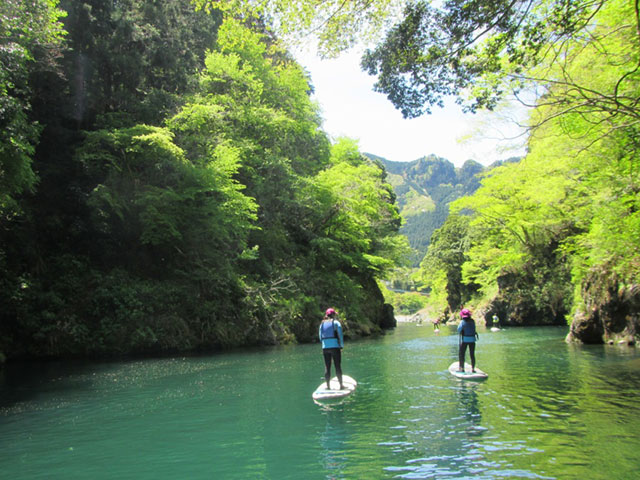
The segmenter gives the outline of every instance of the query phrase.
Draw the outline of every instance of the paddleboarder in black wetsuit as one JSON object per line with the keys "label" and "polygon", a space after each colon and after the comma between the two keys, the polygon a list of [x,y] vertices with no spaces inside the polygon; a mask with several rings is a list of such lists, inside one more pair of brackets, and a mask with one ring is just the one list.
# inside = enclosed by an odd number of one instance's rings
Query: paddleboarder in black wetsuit
{"label": "paddleboarder in black wetsuit", "polygon": [[344,347],[342,326],[337,319],[337,314],[333,308],[328,308],[319,329],[319,336],[322,343],[324,361],[325,365],[325,378],[327,385],[327,389],[330,389],[330,382],[331,362],[333,360],[341,391],[344,387],[343,386],[341,364],[341,349]]}
{"label": "paddleboarder in black wetsuit", "polygon": [[457,330],[460,335],[459,356],[459,371],[464,372],[465,355],[467,347],[469,348],[472,370],[475,374],[475,352],[476,340],[479,338],[476,329],[475,321],[472,319],[470,310],[465,308],[460,311],[461,321],[457,329]]}

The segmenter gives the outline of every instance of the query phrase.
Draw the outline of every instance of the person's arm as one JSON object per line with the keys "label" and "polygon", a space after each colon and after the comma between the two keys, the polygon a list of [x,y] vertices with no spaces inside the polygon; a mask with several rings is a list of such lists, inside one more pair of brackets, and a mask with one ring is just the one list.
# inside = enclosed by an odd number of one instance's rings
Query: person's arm
{"label": "person's arm", "polygon": [[336,322],[337,324],[337,328],[339,340],[339,348],[343,348],[344,346],[343,332],[342,327],[340,322]]}
{"label": "person's arm", "polygon": [[459,324],[457,328],[457,332],[460,333],[461,333],[464,326],[464,322],[466,321],[462,320]]}

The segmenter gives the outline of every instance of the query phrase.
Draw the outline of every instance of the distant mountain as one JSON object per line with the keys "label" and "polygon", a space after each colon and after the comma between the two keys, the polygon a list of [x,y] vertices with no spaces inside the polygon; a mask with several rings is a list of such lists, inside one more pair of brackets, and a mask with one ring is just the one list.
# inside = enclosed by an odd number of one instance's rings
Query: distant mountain
{"label": "distant mountain", "polygon": [[400,233],[406,235],[412,248],[416,251],[413,261],[414,266],[418,266],[426,252],[433,232],[443,225],[449,213],[449,203],[460,197],[474,193],[480,185],[479,174],[508,162],[517,162],[520,158],[511,158],[507,160],[495,162],[487,168],[473,160],[467,160],[461,168],[457,168],[448,160],[434,155],[430,155],[410,162],[395,162],[366,152],[367,157],[382,164],[388,173],[387,181],[393,186],[400,212],[405,221]]}

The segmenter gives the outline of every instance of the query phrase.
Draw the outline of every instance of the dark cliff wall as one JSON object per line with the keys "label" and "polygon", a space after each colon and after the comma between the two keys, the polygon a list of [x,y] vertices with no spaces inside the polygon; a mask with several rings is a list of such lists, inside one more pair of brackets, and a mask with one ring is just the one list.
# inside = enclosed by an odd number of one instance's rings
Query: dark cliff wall
{"label": "dark cliff wall", "polygon": [[592,271],[582,284],[582,295],[585,300],[575,313],[567,339],[568,342],[596,343],[623,343],[636,344],[635,336],[640,332],[640,283],[623,284],[616,274],[599,271]]}

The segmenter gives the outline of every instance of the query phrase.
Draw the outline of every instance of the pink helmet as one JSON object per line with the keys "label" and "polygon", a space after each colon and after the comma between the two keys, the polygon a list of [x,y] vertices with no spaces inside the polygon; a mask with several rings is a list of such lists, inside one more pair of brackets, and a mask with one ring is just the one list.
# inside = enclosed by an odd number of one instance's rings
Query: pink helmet
{"label": "pink helmet", "polygon": [[471,313],[469,309],[465,308],[461,310],[460,315],[462,318],[466,318],[471,317]]}
{"label": "pink helmet", "polygon": [[328,316],[334,315],[336,313],[334,309],[332,308],[328,308],[326,311],[325,315]]}

